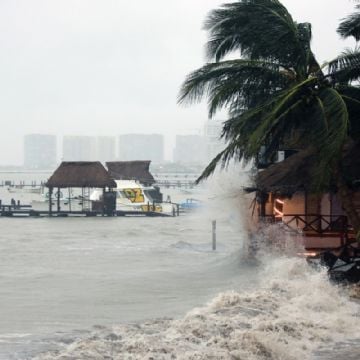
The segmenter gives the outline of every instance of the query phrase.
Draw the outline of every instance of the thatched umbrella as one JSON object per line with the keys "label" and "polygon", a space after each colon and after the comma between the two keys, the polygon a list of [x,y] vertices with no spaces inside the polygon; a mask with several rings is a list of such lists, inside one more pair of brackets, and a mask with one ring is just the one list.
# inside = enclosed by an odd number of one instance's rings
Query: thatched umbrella
{"label": "thatched umbrella", "polygon": [[49,213],[52,214],[52,204],[51,197],[54,188],[58,188],[58,194],[57,201],[59,210],[60,193],[59,189],[62,188],[98,188],[115,188],[116,184],[104,167],[100,162],[62,162],[49,179],[45,185],[49,188]]}
{"label": "thatched umbrella", "polygon": [[107,167],[110,175],[113,179],[118,180],[136,180],[144,184],[148,185],[152,185],[155,181],[155,180],[149,169],[151,161],[115,161],[111,162],[106,162]]}

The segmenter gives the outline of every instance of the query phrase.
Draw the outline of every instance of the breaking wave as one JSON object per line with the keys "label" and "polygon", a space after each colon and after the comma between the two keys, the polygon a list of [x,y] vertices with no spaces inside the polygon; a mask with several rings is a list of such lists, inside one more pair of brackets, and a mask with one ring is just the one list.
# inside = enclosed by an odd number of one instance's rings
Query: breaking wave
{"label": "breaking wave", "polygon": [[57,351],[48,352],[34,357],[38,360],[93,359],[234,359],[258,360],[281,359],[291,360],[314,358],[315,353],[325,347],[335,348],[335,344],[353,340],[360,341],[359,324],[360,304],[349,300],[342,288],[332,285],[328,280],[325,270],[312,268],[302,258],[284,257],[263,259],[259,274],[262,280],[255,290],[242,291],[240,283],[237,290],[221,293],[205,306],[193,309],[181,319],[158,319],[140,323],[98,328],[85,338],[74,340],[71,344]]}

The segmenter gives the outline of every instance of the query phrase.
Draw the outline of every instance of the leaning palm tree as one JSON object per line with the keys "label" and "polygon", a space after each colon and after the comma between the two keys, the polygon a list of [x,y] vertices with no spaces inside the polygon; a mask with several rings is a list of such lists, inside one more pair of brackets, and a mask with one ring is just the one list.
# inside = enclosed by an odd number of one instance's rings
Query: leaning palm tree
{"label": "leaning palm tree", "polygon": [[[318,170],[314,177],[314,188],[319,189],[328,186],[331,179],[335,180],[342,198],[343,205],[356,231],[360,233],[360,218],[349,201],[349,192],[341,170],[341,158],[344,146],[352,136],[355,141],[360,141],[360,136],[358,116],[360,111],[360,89],[351,83],[360,77],[358,51],[344,53],[324,67],[320,67],[311,49],[311,24],[295,22],[285,7],[277,0],[240,0],[233,3],[225,4],[210,13],[205,23],[205,28],[208,32],[207,55],[209,63],[189,74],[182,86],[179,97],[179,103],[198,101],[207,96],[210,118],[221,108],[226,108],[230,116],[224,124],[222,135],[227,142],[226,148],[214,158],[204,171],[199,180],[206,178],[213,172],[218,164],[226,165],[230,159],[241,160],[245,163],[256,160],[261,149],[265,148],[265,157],[271,158],[283,144],[299,144],[303,147],[314,147],[318,155]],[[239,55],[234,59],[228,59],[227,56],[234,53]]]}

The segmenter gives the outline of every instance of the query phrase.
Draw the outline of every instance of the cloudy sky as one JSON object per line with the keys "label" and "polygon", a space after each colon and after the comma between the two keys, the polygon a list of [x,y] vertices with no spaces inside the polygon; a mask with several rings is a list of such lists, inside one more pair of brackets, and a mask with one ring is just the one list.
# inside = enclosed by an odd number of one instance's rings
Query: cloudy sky
{"label": "cloudy sky", "polygon": [[[166,156],[170,158],[175,134],[198,133],[207,119],[206,104],[183,108],[176,104],[178,90],[187,73],[203,64],[206,35],[202,30],[202,23],[208,11],[227,1],[223,0],[58,0],[0,0],[0,164],[23,164],[22,139],[25,134],[34,133],[101,135],[115,135],[132,132],[143,133],[163,133],[166,137]],[[352,41],[341,41],[335,31],[338,21],[353,10],[354,2],[349,0],[282,0],[298,22],[308,21],[313,24],[313,48],[320,61],[329,60],[345,47],[354,45]]]}

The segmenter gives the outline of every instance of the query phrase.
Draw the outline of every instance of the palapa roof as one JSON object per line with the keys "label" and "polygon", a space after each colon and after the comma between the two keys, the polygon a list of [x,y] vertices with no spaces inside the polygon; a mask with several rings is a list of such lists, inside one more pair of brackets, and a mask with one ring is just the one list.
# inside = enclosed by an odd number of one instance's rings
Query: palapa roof
{"label": "palapa roof", "polygon": [[106,166],[111,177],[116,180],[137,180],[142,183],[151,184],[155,183],[155,180],[153,176],[150,172],[149,169],[151,161],[142,161],[120,161],[106,162]]}
{"label": "palapa roof", "polygon": [[[268,193],[270,192],[279,195],[291,197],[297,191],[313,191],[313,177],[316,172],[317,164],[316,150],[310,149],[305,149],[287,158],[283,161],[272,165],[257,174],[255,181],[255,188],[248,190],[252,191],[257,190]],[[356,187],[360,185],[360,145],[353,142],[348,142],[344,149],[342,161],[342,174],[350,186]]]}
{"label": "palapa roof", "polygon": [[106,187],[113,188],[117,187],[115,181],[111,178],[101,162],[87,162],[62,162],[49,179],[46,184],[47,187],[60,188],[76,187],[81,188],[85,187],[96,188],[102,188]]}
{"label": "palapa roof", "polygon": [[311,174],[314,169],[315,163],[315,157],[313,152],[308,150],[304,150],[292,155],[279,163],[276,163],[261,171],[257,175],[255,181],[257,189],[264,192],[271,192],[280,195],[289,196],[293,195],[296,191],[303,191],[311,188]]}

